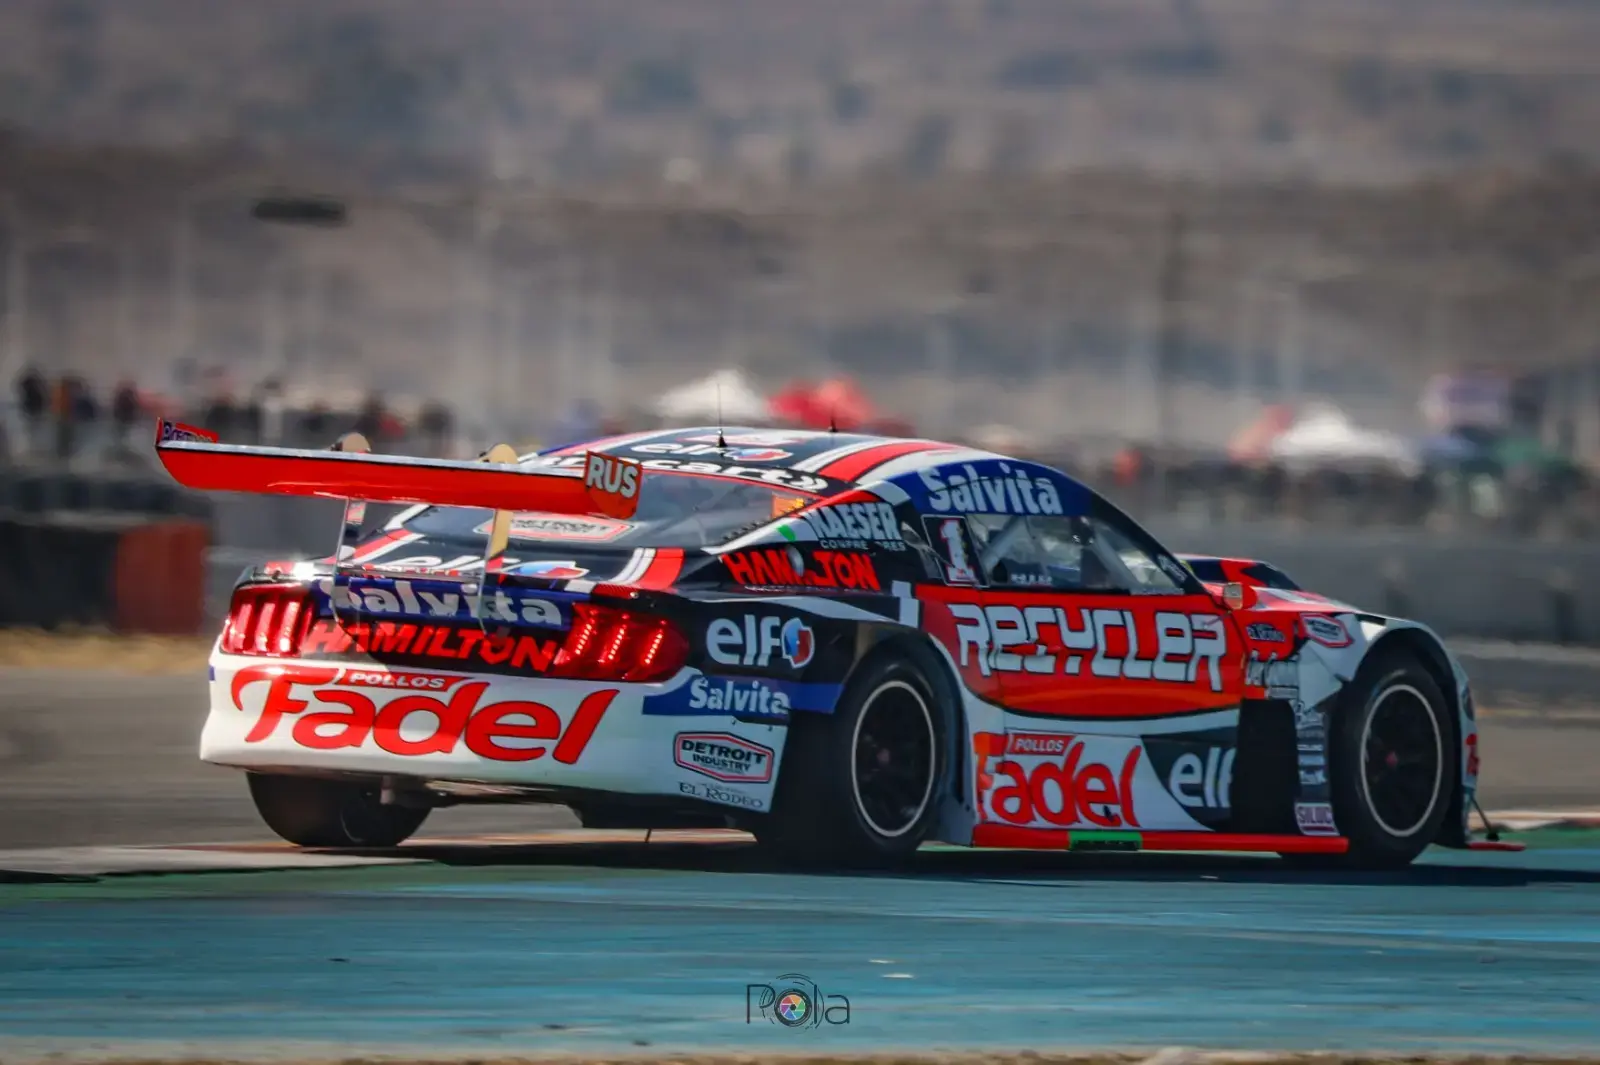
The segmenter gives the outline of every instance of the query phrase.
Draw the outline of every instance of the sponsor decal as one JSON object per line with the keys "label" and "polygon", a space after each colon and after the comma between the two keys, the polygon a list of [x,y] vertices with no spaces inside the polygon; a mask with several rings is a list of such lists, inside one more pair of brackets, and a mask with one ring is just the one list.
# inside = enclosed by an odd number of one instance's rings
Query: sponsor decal
{"label": "sponsor decal", "polygon": [[716,444],[720,442],[732,446],[780,448],[805,443],[814,436],[788,432],[759,430],[748,432],[727,434],[721,437],[714,433],[702,434],[683,438],[686,443]]}
{"label": "sponsor decal", "polygon": [[962,464],[958,469],[942,468],[918,470],[917,475],[926,494],[927,508],[940,513],[1062,515],[1064,511],[1057,487],[1048,477],[1007,461],[988,460],[983,462]]}
{"label": "sponsor decal", "polygon": [[1303,767],[1312,768],[1326,768],[1326,761],[1324,755],[1319,751],[1316,753],[1301,753],[1298,757],[1298,764]]}
{"label": "sponsor decal", "polygon": [[1314,730],[1321,730],[1324,725],[1324,717],[1320,705],[1307,706],[1299,702],[1295,702],[1294,709],[1295,724],[1297,731]]}
{"label": "sponsor decal", "polygon": [[774,750],[728,733],[678,733],[674,741],[674,757],[677,765],[724,783],[765,783],[771,781],[774,762]]}
{"label": "sponsor decal", "polygon": [[800,669],[807,665],[813,658],[815,649],[814,631],[797,618],[792,618],[785,623],[781,632],[782,652],[785,658],[793,668]]}
{"label": "sponsor decal", "polygon": [[1352,637],[1344,624],[1334,618],[1318,615],[1307,614],[1300,617],[1300,622],[1309,639],[1328,647],[1337,649],[1351,646]]}
{"label": "sponsor decal", "polygon": [[642,443],[632,446],[629,450],[638,454],[662,455],[709,456],[722,460],[737,462],[773,462],[793,457],[791,452],[778,447],[764,445],[742,446],[735,444],[733,440],[724,441],[728,446],[718,447],[714,438],[711,442],[666,442]]}
{"label": "sponsor decal", "polygon": [[863,552],[848,552],[819,549],[812,552],[809,562],[798,548],[791,545],[785,547],[761,548],[729,553],[722,558],[733,581],[748,587],[810,587],[881,592],[881,584],[870,556]]}
{"label": "sponsor decal", "polygon": [[636,462],[600,452],[587,452],[584,456],[584,481],[587,494],[601,514],[614,519],[630,519],[637,510],[643,475],[642,467]]}
{"label": "sponsor decal", "polygon": [[1326,785],[1327,781],[1325,770],[1321,769],[1309,769],[1301,768],[1299,772],[1299,781],[1302,786],[1311,787]]}
{"label": "sponsor decal", "polygon": [[[513,515],[510,535],[512,539],[535,540],[565,540],[591,542],[606,542],[616,539],[634,527],[629,522],[599,517],[572,517],[531,512],[518,512]],[[486,521],[472,530],[479,535],[488,536],[492,522]]]}
{"label": "sponsor decal", "polygon": [[[1119,737],[1091,737],[1054,733],[979,733],[973,738],[980,820],[1021,825],[1106,828],[1140,827],[1134,803],[1134,778],[1144,749],[1138,741]],[[1096,747],[1091,753],[1086,746],[1091,741]]]}
{"label": "sponsor decal", "polygon": [[1469,778],[1475,778],[1479,773],[1480,766],[1478,748],[1478,735],[1475,731],[1465,736],[1464,743],[1466,751],[1465,766],[1465,776]]}
{"label": "sponsor decal", "polygon": [[749,467],[715,462],[659,458],[644,460],[640,464],[646,468],[689,474],[750,480],[813,494],[825,492],[831,483],[825,478],[778,468]]}
{"label": "sponsor decal", "polygon": [[[344,587],[345,601],[339,604],[367,614],[426,620],[472,620],[473,596],[466,593],[459,586],[388,578],[355,578]],[[549,598],[514,590],[499,589],[484,599],[484,611],[486,620],[551,628],[565,627],[566,619],[559,603]],[[312,588],[320,600],[331,604],[337,591],[333,577],[324,577],[313,583]]]}
{"label": "sponsor decal", "polygon": [[1252,652],[1252,657],[1247,661],[1245,682],[1248,687],[1269,688],[1269,698],[1283,698],[1298,691],[1299,667],[1297,662],[1281,660],[1274,658],[1262,660]]}
{"label": "sponsor decal", "polygon": [[267,742],[289,718],[289,736],[296,745],[313,750],[377,749],[400,757],[444,756],[463,748],[479,758],[500,762],[527,762],[547,757],[565,765],[577,764],[618,691],[613,689],[590,693],[566,715],[543,703],[512,699],[481,705],[492,682],[447,676],[436,689],[426,674],[423,682],[372,683],[377,671],[297,666],[253,666],[236,673],[231,684],[232,703],[243,712],[245,691],[259,682],[267,685],[259,716],[244,739],[250,744]]}
{"label": "sponsor decal", "polygon": [[1288,641],[1284,631],[1274,625],[1263,622],[1255,622],[1248,625],[1247,632],[1249,639],[1260,642],[1283,643]]}
{"label": "sponsor decal", "polygon": [[1180,587],[1187,587],[1194,578],[1193,572],[1178,560],[1163,553],[1157,555],[1157,562],[1160,567],[1174,583]]}
{"label": "sponsor decal", "polygon": [[542,561],[520,563],[507,567],[506,573],[550,580],[568,580],[581,578],[590,573],[588,569],[577,566],[574,560]]}
{"label": "sponsor decal", "polygon": [[1233,770],[1237,751],[1234,747],[1211,746],[1202,754],[1193,751],[1180,754],[1174,761],[1166,777],[1167,790],[1181,805],[1191,809],[1225,810],[1230,807]]}
{"label": "sponsor decal", "polygon": [[939,518],[924,515],[923,522],[930,542],[938,553],[941,561],[944,581],[950,585],[979,587],[986,582],[976,563],[976,556],[965,518],[958,517]]}
{"label": "sponsor decal", "polygon": [[330,619],[315,622],[302,642],[300,652],[303,657],[338,657],[350,654],[434,659],[465,663],[468,668],[487,667],[495,671],[543,672],[548,669],[561,648],[561,640],[530,634],[486,633],[477,626],[426,625],[408,622],[356,621],[342,627]]}
{"label": "sponsor decal", "polygon": [[811,627],[798,618],[782,619],[772,616],[758,616],[747,614],[738,621],[724,617],[711,622],[706,633],[706,653],[714,661],[724,665],[766,668],[772,664],[776,653],[792,668],[801,669],[812,660],[815,650],[815,636]]}
{"label": "sponsor decal", "polygon": [[753,810],[765,810],[767,805],[763,799],[716,786],[690,781],[679,781],[678,786],[680,794],[716,803],[738,806]]}
{"label": "sponsor decal", "polygon": [[[1219,615],[1162,611],[1146,617],[1141,632],[1140,617],[1130,610],[1108,608],[954,604],[948,606],[956,620],[957,658],[963,670],[974,664],[984,678],[996,671],[1077,676],[1087,674],[1096,677],[1188,684],[1206,682],[1214,692],[1223,690],[1222,661],[1228,650],[1225,624]],[[1062,648],[1063,654],[1048,653],[1049,647]],[[1053,629],[1054,639],[1045,638]]]}
{"label": "sponsor decal", "polygon": [[217,434],[203,429],[162,419],[158,422],[157,443],[174,442],[215,443],[220,439]]}
{"label": "sponsor decal", "polygon": [[898,519],[891,504],[884,502],[852,502],[820,506],[794,517],[792,524],[803,525],[820,545],[827,548],[849,550],[867,550],[876,546],[891,551],[905,550],[907,546],[901,535]]}
{"label": "sponsor decal", "polygon": [[[781,468],[748,466],[690,459],[668,458],[641,459],[637,464],[647,470],[656,470],[704,476],[749,480],[816,495],[828,490],[831,483],[825,478]],[[585,467],[583,455],[573,456],[548,456],[530,461],[526,467],[562,469]]]}
{"label": "sponsor decal", "polygon": [[816,712],[832,712],[838,699],[841,685],[825,683],[804,683],[766,678],[734,678],[700,675],[670,692],[645,697],[642,712],[648,716],[728,716],[784,721],[791,710],[798,709]]}
{"label": "sponsor decal", "polygon": [[1301,833],[1307,835],[1337,836],[1338,833],[1331,804],[1326,803],[1295,803],[1296,823]]}

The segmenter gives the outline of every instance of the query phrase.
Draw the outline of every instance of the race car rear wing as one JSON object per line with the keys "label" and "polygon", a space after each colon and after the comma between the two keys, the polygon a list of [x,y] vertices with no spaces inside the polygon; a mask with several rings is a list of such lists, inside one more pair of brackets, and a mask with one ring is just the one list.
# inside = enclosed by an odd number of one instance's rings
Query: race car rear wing
{"label": "race car rear wing", "polygon": [[586,453],[583,469],[529,469],[519,466],[514,448],[500,443],[472,461],[374,455],[361,434],[349,433],[327,450],[225,445],[211,432],[163,420],[157,426],[156,449],[160,463],[177,482],[191,489],[319,497],[344,500],[345,508],[334,563],[334,610],[337,621],[349,580],[365,568],[348,564],[364,529],[367,503],[398,503],[481,508],[495,511],[486,537],[483,578],[475,589],[473,616],[483,623],[483,603],[499,586],[514,511],[630,518],[636,510],[643,471],[636,462],[595,452]]}

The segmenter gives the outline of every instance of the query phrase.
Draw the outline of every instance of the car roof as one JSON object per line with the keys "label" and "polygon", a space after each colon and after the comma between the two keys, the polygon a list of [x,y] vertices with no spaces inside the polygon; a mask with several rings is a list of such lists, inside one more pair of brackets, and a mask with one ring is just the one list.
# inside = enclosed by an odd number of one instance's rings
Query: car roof
{"label": "car roof", "polygon": [[636,459],[672,457],[788,470],[852,484],[881,480],[890,472],[899,473],[923,466],[964,459],[1002,457],[993,453],[928,439],[902,438],[860,433],[739,426],[700,426],[646,431],[546,449],[540,455],[574,455],[590,450]]}

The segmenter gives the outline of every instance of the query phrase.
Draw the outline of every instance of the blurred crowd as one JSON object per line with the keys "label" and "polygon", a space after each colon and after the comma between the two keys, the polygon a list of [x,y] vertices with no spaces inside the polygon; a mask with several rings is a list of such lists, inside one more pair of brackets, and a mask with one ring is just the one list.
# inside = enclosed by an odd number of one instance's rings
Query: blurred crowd
{"label": "blurred crowd", "polygon": [[[1583,538],[1600,533],[1600,482],[1561,439],[1550,443],[1531,409],[1500,396],[1493,382],[1439,382],[1421,404],[1430,432],[1413,438],[1365,429],[1334,407],[1268,407],[1217,452],[1169,449],[1126,441],[1042,440],[998,426],[973,428],[955,441],[1045,461],[1084,480],[1138,516],[1185,515],[1211,523],[1297,522],[1331,527],[1422,528],[1442,532],[1489,531],[1553,539]],[[12,468],[152,471],[149,429],[161,415],[205,427],[230,443],[322,448],[352,429],[366,436],[375,450],[438,457],[469,457],[496,439],[509,439],[521,452],[652,427],[717,422],[915,435],[918,427],[881,412],[850,381],[797,382],[767,397],[727,370],[621,417],[607,417],[592,403],[578,402],[530,432],[509,437],[479,425],[462,426],[452,408],[437,400],[395,400],[379,394],[292,393],[272,379],[242,391],[215,380],[182,399],[125,381],[98,390],[82,377],[27,370],[16,380],[5,456]]]}
{"label": "blurred crowd", "polygon": [[450,408],[436,401],[393,403],[377,392],[355,397],[293,395],[272,378],[243,393],[228,387],[207,387],[194,396],[182,397],[146,388],[129,379],[100,389],[75,373],[53,377],[29,367],[16,380],[4,456],[12,464],[85,468],[147,465],[150,459],[149,436],[156,418],[165,417],[206,427],[230,443],[323,448],[343,433],[354,430],[368,437],[375,449],[441,456],[451,453],[456,429]]}

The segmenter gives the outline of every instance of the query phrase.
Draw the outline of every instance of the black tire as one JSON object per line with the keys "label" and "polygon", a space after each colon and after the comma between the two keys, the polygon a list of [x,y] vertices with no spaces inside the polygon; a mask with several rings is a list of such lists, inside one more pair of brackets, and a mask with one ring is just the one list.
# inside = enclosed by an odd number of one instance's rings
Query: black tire
{"label": "black tire", "polygon": [[1390,869],[1408,866],[1437,838],[1459,781],[1456,728],[1449,704],[1431,673],[1410,654],[1382,653],[1366,662],[1343,694],[1329,724],[1328,766],[1335,820],[1351,847],[1336,863],[1346,868]]}
{"label": "black tire", "polygon": [[302,776],[247,773],[249,789],[256,808],[267,826],[288,842],[304,847],[344,847],[383,848],[395,846],[410,837],[426,819],[430,809],[380,803],[377,785]]}
{"label": "black tire", "polygon": [[950,773],[949,739],[954,715],[937,675],[937,660],[911,647],[904,654],[891,652],[864,664],[850,680],[833,715],[795,713],[781,763],[772,812],[754,829],[760,843],[784,862],[870,868],[891,866],[909,858],[926,839],[936,820]]}

